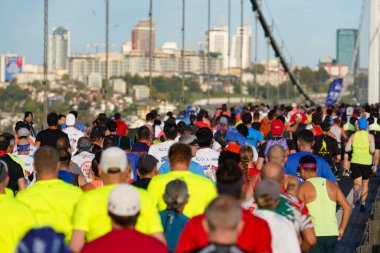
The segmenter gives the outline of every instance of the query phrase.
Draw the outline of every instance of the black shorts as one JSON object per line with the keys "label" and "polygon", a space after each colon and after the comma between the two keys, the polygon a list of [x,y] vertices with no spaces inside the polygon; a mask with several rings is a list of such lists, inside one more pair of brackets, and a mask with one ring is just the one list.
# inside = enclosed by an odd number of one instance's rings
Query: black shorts
{"label": "black shorts", "polygon": [[354,180],[360,177],[362,177],[363,180],[367,180],[369,179],[371,174],[372,174],[372,165],[365,165],[353,163],[351,163],[351,176]]}

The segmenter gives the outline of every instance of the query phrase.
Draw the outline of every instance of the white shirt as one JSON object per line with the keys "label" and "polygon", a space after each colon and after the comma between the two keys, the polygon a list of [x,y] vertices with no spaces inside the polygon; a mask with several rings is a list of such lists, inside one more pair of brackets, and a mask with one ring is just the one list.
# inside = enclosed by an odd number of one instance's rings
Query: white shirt
{"label": "white shirt", "polygon": [[77,151],[77,145],[79,138],[83,137],[84,136],[83,132],[82,132],[74,127],[71,126],[64,129],[63,132],[65,132],[68,136],[70,143],[72,154],[75,154]]}
{"label": "white shirt", "polygon": [[284,217],[278,214],[273,211],[256,209],[253,213],[257,216],[265,220],[268,224],[271,232],[272,240],[272,253],[301,253],[300,246],[294,227],[291,222]]}
{"label": "white shirt", "polygon": [[71,158],[72,162],[78,165],[82,172],[86,179],[87,178],[89,177],[89,173],[91,169],[92,160],[94,159],[95,155],[86,151],[82,151],[81,153],[76,155]]}
{"label": "white shirt", "polygon": [[202,148],[197,151],[196,155],[192,160],[200,164],[205,173],[206,177],[210,178],[213,182],[216,182],[216,171],[218,167],[218,161],[220,154],[220,153],[212,149],[208,148]]}
{"label": "white shirt", "polygon": [[167,161],[168,161],[168,152],[170,148],[176,141],[174,140],[171,140],[152,145],[149,150],[148,154],[154,156],[158,161],[157,169],[158,168],[160,168],[163,163]]}
{"label": "white shirt", "polygon": [[33,166],[34,161],[34,157],[33,156],[29,154],[30,155],[21,155],[17,154],[16,157],[23,161],[25,170],[25,174],[28,176],[34,171]]}

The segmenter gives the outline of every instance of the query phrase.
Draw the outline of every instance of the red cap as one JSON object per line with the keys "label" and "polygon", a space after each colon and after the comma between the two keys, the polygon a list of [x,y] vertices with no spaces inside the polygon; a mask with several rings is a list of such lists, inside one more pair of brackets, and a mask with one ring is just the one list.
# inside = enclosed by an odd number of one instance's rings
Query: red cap
{"label": "red cap", "polygon": [[277,119],[273,121],[272,120],[271,127],[271,132],[273,136],[281,136],[283,134],[284,128],[284,124],[281,120]]}

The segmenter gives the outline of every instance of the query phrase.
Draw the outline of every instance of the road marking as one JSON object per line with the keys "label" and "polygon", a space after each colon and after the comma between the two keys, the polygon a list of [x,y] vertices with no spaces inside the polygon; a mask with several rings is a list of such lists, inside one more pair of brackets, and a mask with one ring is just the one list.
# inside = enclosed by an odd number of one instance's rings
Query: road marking
{"label": "road marking", "polygon": [[[343,208],[340,207],[336,214],[337,219],[339,226],[342,220],[343,212]],[[353,201],[353,187],[352,189],[346,198],[349,204],[351,205]]]}

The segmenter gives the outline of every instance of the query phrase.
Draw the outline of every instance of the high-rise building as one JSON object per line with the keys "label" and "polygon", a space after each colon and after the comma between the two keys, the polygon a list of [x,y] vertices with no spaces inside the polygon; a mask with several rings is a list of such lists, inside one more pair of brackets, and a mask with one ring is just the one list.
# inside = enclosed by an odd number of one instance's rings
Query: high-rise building
{"label": "high-rise building", "polygon": [[[354,29],[338,29],[337,32],[337,46],[336,50],[337,54],[337,62],[345,66],[351,66],[351,63],[354,55],[358,33],[358,30]],[[355,60],[354,71],[355,73],[359,65],[359,54],[357,54],[357,56]]]}
{"label": "high-rise building", "polygon": [[249,26],[245,26],[243,27],[238,27],[236,33],[233,35],[231,53],[231,67],[243,68],[244,69],[249,68],[251,65],[252,49],[252,28]]}
{"label": "high-rise building", "polygon": [[[132,50],[139,51],[145,55],[149,55],[150,49],[150,20],[142,20],[133,28],[132,33]],[[153,20],[152,25],[152,36],[151,40],[152,52],[153,54],[155,50],[155,40],[156,32],[155,23]]]}
{"label": "high-rise building", "polygon": [[223,68],[226,69],[228,68],[228,59],[229,61],[228,54],[229,41],[228,36],[229,36],[228,31],[228,27],[226,26],[219,26],[221,27],[216,27],[210,30],[209,33],[210,53],[217,53],[222,55],[223,59]]}
{"label": "high-rise building", "polygon": [[48,47],[48,71],[61,70],[68,68],[68,58],[70,55],[70,33],[68,29],[64,27],[60,26],[60,27],[53,28],[52,36],[49,36]]}

